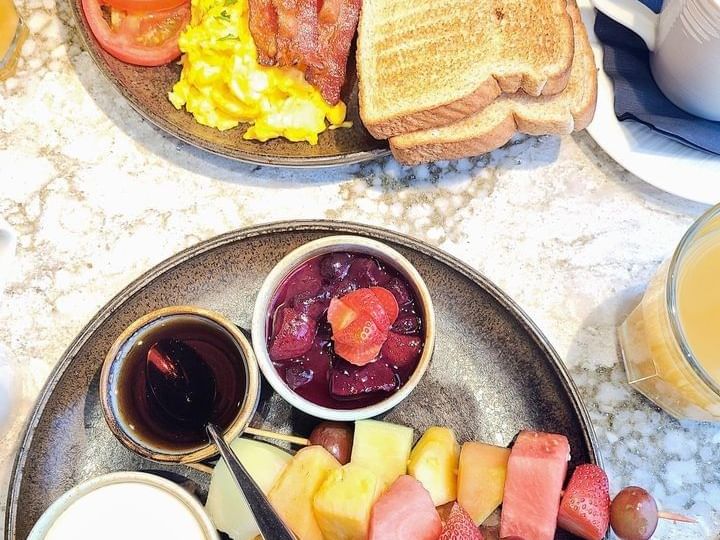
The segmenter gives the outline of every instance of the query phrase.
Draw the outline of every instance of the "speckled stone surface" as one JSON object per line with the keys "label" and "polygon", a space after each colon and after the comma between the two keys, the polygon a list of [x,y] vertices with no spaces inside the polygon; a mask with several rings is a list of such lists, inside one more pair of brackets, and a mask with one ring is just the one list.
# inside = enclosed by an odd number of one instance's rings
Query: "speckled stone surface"
{"label": "speckled stone surface", "polygon": [[648,279],[703,207],[662,193],[634,178],[611,161],[585,133],[566,138],[527,138],[481,159],[406,169],[389,160],[313,173],[252,167],[218,158],[179,143],[140,119],[103,78],[79,46],[66,5],[49,0],[29,0],[19,4],[31,30],[17,76],[0,85],[0,213],[19,233],[18,253],[0,307],[0,377],[14,382],[1,397],[12,404],[10,419],[0,419],[0,511],[4,510],[5,487],[15,446],[25,418],[46,377],[68,344],[98,309],[131,280],[166,257],[202,239],[246,225],[289,218],[336,218],[380,225],[409,234],[452,253],[495,281],[527,311],[549,338],[573,374],[595,424],[613,490],[633,482],[649,488],[664,507],[697,515],[701,526],[661,524],[657,539],[717,539],[720,534],[720,425],[676,422],[627,387],[619,358],[614,330],[637,302]]}

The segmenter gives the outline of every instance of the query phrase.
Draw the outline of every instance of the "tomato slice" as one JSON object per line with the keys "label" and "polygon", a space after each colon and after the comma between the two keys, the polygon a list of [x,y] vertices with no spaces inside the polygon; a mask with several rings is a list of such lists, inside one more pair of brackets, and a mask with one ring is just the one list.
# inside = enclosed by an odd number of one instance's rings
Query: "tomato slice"
{"label": "tomato slice", "polygon": [[101,0],[101,3],[116,9],[128,12],[150,12],[174,9],[187,3],[188,0]]}
{"label": "tomato slice", "polygon": [[99,0],[82,0],[83,11],[93,34],[102,48],[113,56],[124,62],[142,66],[157,66],[169,63],[180,55],[178,44],[178,37],[190,21],[190,3],[186,2],[182,5],[173,9],[140,13],[125,12],[114,9],[111,10],[111,25],[105,20]]}

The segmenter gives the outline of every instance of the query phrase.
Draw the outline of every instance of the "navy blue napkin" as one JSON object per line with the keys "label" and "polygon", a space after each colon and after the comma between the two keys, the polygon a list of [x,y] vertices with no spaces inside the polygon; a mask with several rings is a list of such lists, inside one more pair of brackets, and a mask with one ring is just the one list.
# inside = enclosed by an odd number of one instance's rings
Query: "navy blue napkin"
{"label": "navy blue napkin", "polygon": [[[688,146],[716,154],[720,154],[720,123],[702,119],[679,109],[665,97],[655,83],[650,70],[648,48],[639,36],[598,11],[595,26],[595,31],[604,48],[604,70],[614,82],[615,94],[615,113],[620,121],[631,120],[641,122],[652,129]],[[660,11],[662,0],[639,0],[656,12]]]}

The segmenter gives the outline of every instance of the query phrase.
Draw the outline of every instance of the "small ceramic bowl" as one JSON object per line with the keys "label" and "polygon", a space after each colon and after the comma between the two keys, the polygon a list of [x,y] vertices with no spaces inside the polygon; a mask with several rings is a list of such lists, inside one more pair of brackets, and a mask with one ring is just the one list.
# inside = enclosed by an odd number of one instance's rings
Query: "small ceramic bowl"
{"label": "small ceramic bowl", "polygon": [[[435,315],[429,292],[424,281],[413,265],[397,251],[380,242],[359,236],[343,235],[325,237],[300,246],[280,260],[263,282],[256,300],[252,322],[252,340],[260,369],[275,391],[294,407],[317,418],[341,421],[352,421],[377,416],[396,406],[407,397],[417,385],[428,368],[434,347],[435,337]],[[385,399],[372,405],[351,409],[336,409],[319,405],[299,395],[288,386],[278,372],[269,356],[267,326],[269,311],[277,291],[286,278],[306,261],[319,256],[337,252],[349,252],[369,255],[387,264],[404,277],[413,289],[421,308],[425,334],[423,351],[416,368],[404,386]]]}
{"label": "small ceramic bowl", "polygon": [[[129,405],[124,405],[123,397],[132,389],[120,387],[128,384],[129,374],[133,368],[130,352],[136,347],[144,347],[142,339],[150,330],[195,318],[219,332],[225,342],[231,343],[232,355],[241,365],[238,373],[243,374],[245,385],[244,396],[236,411],[228,410],[229,421],[223,424],[228,425],[223,431],[223,438],[229,443],[241,434],[248,424],[256,410],[259,399],[259,373],[254,352],[248,340],[233,323],[218,313],[192,306],[173,306],[154,311],[133,322],[115,341],[106,356],[100,377],[100,393],[103,411],[108,426],[121,443],[141,456],[158,462],[181,463],[185,464],[199,462],[212,457],[218,453],[216,446],[208,441],[179,449],[173,447],[173,441],[166,445],[157,443],[158,436],[151,437],[135,425],[141,417],[130,412]],[[136,392],[149,392],[145,387]]]}
{"label": "small ceramic bowl", "polygon": [[137,472],[116,472],[94,478],[67,491],[48,508],[36,523],[28,536],[28,540],[59,540],[65,538],[98,538],[107,536],[108,528],[121,529],[126,538],[173,538],[179,540],[219,540],[219,535],[199,500],[174,482],[152,474]]}

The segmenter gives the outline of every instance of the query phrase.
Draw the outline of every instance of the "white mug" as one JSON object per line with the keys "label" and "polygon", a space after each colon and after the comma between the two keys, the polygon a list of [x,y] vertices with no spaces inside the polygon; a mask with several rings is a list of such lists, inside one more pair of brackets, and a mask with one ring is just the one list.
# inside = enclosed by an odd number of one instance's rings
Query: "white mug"
{"label": "white mug", "polygon": [[720,121],[720,0],[664,0],[662,12],[658,15],[637,0],[593,0],[595,7],[619,23],[635,32],[644,40],[651,53],[650,57],[651,71],[658,86],[668,99],[685,111],[708,120]]}

